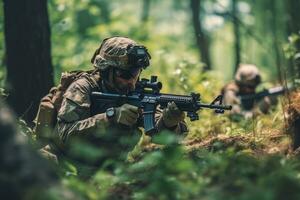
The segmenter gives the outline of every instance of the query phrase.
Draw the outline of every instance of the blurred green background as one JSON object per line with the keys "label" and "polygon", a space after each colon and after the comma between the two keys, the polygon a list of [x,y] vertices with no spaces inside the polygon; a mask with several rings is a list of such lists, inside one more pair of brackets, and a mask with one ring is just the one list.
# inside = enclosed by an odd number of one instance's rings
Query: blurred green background
{"label": "blurred green background", "polygon": [[[183,63],[187,63],[201,66],[192,19],[191,1],[173,0],[160,1],[156,0],[128,0],[124,1],[118,0],[75,0],[71,1],[63,0],[48,0],[48,8],[50,18],[53,66],[55,71],[55,79],[57,83],[61,71],[91,68],[90,59],[94,51],[105,37],[116,35],[127,36],[134,39],[147,46],[152,56],[151,67],[145,74],[149,75],[154,73],[160,76],[172,77],[175,70]],[[226,0],[201,0],[199,18],[208,44],[211,66],[218,80],[226,81],[232,78],[236,61],[235,52],[236,35],[234,33],[234,19],[237,19],[239,34],[240,52],[240,62],[245,63],[257,64],[263,73],[264,80],[276,81],[278,75],[277,64],[285,71],[289,71],[288,63],[283,59],[283,45],[288,42],[289,29],[287,23],[289,19],[288,8],[288,1],[270,0],[257,1],[253,0],[236,1]],[[0,64],[1,68],[0,73],[1,81],[4,77],[4,67],[3,12],[1,9],[0,22]],[[234,13],[233,2],[237,8]],[[200,69],[195,73],[201,73]]]}

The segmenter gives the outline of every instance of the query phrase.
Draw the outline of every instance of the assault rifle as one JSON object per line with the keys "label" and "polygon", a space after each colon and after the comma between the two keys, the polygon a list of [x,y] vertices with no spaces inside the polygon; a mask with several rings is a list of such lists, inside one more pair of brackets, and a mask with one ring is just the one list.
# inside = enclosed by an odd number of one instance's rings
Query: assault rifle
{"label": "assault rifle", "polygon": [[169,102],[175,102],[178,108],[182,111],[186,112],[191,121],[198,120],[199,118],[197,111],[203,108],[207,108],[212,109],[217,113],[224,113],[224,110],[231,110],[231,105],[222,105],[222,95],[220,95],[213,101],[209,104],[201,103],[199,93],[191,93],[191,95],[185,95],[167,94],[159,93],[162,87],[162,83],[157,81],[157,76],[151,76],[151,80],[147,79],[143,79],[137,82],[136,86],[136,90],[130,94],[126,95],[109,93],[96,92],[92,92],[92,101],[97,104],[97,102],[102,103],[106,103],[112,105],[121,105],[127,103],[138,107],[142,109],[143,111],[144,129],[147,134],[152,134],[156,132],[155,125],[154,117],[157,106],[158,106],[162,109],[166,108]]}
{"label": "assault rifle", "polygon": [[240,95],[239,96],[241,100],[243,107],[247,110],[251,110],[253,106],[255,101],[259,101],[265,97],[270,96],[275,96],[283,94],[289,90],[291,89],[291,87],[287,87],[279,86],[277,87],[272,88],[268,89],[265,89],[259,92],[254,94]]}

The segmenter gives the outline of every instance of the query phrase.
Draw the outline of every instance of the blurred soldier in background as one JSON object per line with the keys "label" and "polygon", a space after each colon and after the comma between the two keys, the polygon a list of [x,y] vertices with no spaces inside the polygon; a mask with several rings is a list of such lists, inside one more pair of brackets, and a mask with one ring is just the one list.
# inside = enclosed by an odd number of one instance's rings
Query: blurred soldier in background
{"label": "blurred soldier in background", "polygon": [[256,115],[262,113],[267,114],[272,106],[277,103],[276,97],[266,96],[259,100],[254,98],[246,99],[242,97],[247,97],[251,96],[255,97],[256,91],[257,86],[261,83],[261,77],[260,73],[258,69],[255,65],[249,64],[240,64],[240,65],[235,75],[235,80],[229,83],[223,87],[222,92],[224,99],[224,103],[232,105],[231,116],[235,119],[242,117],[247,118],[245,119],[251,118]]}

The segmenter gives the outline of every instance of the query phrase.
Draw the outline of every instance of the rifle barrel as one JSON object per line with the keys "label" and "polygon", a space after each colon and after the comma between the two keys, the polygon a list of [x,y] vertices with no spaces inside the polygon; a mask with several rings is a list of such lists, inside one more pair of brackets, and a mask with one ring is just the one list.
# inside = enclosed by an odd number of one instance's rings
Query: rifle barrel
{"label": "rifle barrel", "polygon": [[222,105],[210,104],[206,104],[200,103],[199,106],[202,107],[214,109],[227,110],[231,110],[232,108],[232,106],[230,105]]}
{"label": "rifle barrel", "polygon": [[277,86],[279,87],[276,87],[264,90],[259,92],[255,94],[243,95],[240,96],[241,100],[256,100],[254,99],[258,100],[264,98],[262,97],[270,96],[274,96],[282,94],[286,92],[287,88],[286,88],[282,86]]}

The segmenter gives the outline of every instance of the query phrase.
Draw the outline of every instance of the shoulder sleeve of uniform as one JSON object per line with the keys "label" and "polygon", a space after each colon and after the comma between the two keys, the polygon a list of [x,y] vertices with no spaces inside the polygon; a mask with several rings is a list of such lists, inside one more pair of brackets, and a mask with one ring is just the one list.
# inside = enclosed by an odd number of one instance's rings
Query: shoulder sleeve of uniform
{"label": "shoulder sleeve of uniform", "polygon": [[227,91],[232,91],[236,93],[240,92],[239,91],[239,88],[235,82],[231,82],[227,84],[223,87],[222,92],[223,93],[225,93]]}
{"label": "shoulder sleeve of uniform", "polygon": [[81,78],[76,81],[70,85],[66,92],[65,92],[61,107],[58,113],[58,116],[59,120],[62,120],[66,122],[71,122],[75,121],[89,117],[90,113],[89,109],[91,103],[90,99],[90,95],[92,90],[92,86],[87,79],[83,78]]}
{"label": "shoulder sleeve of uniform", "polygon": [[93,85],[85,78],[81,78],[71,84],[67,90],[64,95],[64,98],[68,99],[74,102],[80,106],[87,107],[91,106],[90,105],[90,95],[92,91],[93,87]]}
{"label": "shoulder sleeve of uniform", "polygon": [[240,100],[237,95],[239,91],[239,89],[236,83],[235,82],[231,82],[229,83],[223,87],[222,92],[224,100],[225,105],[226,104],[235,105],[239,105],[241,104]]}

